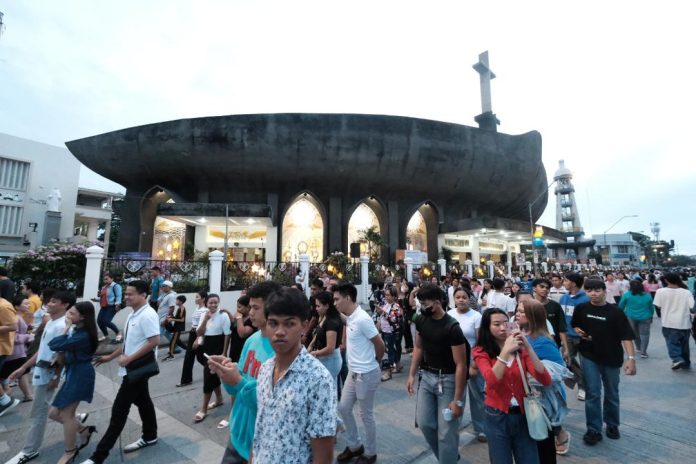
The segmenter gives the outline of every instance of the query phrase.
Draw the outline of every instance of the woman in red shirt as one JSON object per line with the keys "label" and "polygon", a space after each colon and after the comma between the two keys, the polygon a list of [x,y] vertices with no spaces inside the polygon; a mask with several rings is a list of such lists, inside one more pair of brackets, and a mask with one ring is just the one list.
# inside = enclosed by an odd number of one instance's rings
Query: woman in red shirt
{"label": "woman in red shirt", "polygon": [[544,385],[550,385],[552,381],[543,364],[518,328],[508,329],[508,315],[502,309],[492,308],[483,313],[476,349],[472,351],[474,361],[486,383],[485,393],[486,433],[488,440],[490,463],[495,464],[512,464],[514,455],[515,462],[525,464],[539,462],[537,444],[529,435],[526,419],[524,415],[524,389],[520,372],[515,356],[519,356],[525,371],[533,376]]}

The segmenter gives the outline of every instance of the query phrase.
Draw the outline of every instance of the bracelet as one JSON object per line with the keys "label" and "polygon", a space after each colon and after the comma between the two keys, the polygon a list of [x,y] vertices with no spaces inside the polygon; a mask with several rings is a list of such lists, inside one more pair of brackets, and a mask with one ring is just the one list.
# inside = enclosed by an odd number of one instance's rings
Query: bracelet
{"label": "bracelet", "polygon": [[507,361],[503,359],[499,356],[497,356],[496,359],[504,364],[509,368],[512,364],[512,359]]}

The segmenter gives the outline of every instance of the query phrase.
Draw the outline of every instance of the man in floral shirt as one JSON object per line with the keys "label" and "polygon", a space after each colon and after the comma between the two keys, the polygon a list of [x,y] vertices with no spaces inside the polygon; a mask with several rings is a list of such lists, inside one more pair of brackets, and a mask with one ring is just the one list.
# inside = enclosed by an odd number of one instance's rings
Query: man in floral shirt
{"label": "man in floral shirt", "polygon": [[269,297],[265,307],[267,333],[276,354],[262,365],[257,380],[257,395],[258,407],[253,446],[253,463],[328,464],[333,461],[333,444],[336,427],[336,390],[330,374],[316,358],[310,355],[301,343],[301,338],[308,325],[309,305],[303,294],[294,288],[285,288]]}

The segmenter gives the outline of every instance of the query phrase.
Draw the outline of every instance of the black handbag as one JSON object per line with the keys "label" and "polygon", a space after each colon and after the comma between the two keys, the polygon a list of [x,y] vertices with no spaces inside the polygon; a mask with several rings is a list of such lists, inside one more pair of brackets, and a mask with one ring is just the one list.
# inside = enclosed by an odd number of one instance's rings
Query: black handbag
{"label": "black handbag", "polygon": [[154,350],[131,362],[125,367],[127,372],[126,379],[128,383],[134,383],[149,379],[149,378],[159,374],[159,369]]}

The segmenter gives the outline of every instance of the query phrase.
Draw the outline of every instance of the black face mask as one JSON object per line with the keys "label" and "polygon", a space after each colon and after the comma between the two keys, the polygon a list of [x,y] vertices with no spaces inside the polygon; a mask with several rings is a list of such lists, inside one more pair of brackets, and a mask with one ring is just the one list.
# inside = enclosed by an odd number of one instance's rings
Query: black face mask
{"label": "black face mask", "polygon": [[421,314],[422,314],[426,317],[432,317],[433,313],[433,306],[428,306],[430,307],[425,307],[421,308]]}

